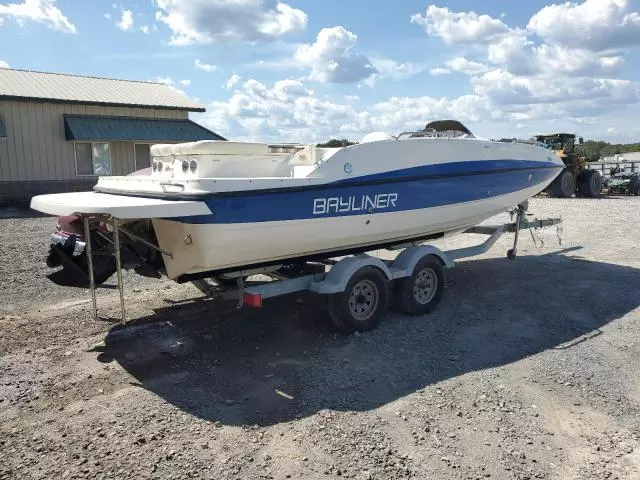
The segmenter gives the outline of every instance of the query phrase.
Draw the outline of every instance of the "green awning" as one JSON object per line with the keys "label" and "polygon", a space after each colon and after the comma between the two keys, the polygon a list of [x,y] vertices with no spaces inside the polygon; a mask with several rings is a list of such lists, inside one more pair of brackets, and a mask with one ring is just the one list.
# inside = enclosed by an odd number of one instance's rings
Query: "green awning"
{"label": "green awning", "polygon": [[0,138],[6,138],[7,136],[6,129],[3,121],[1,117],[0,120]]}
{"label": "green awning", "polygon": [[171,142],[187,142],[203,140],[226,140],[225,138],[188,119],[161,119],[130,117],[100,116],[70,115],[64,115],[65,135],[67,140],[84,141],[126,141]]}

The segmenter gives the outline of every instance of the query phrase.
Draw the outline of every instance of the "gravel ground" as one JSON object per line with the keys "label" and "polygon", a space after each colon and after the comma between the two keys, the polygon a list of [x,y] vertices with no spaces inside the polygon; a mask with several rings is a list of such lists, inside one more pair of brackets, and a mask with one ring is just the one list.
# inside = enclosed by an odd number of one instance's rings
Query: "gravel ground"
{"label": "gravel ground", "polygon": [[[511,237],[504,237],[487,254],[462,262],[448,273],[447,290],[438,309],[426,317],[410,318],[391,312],[375,331],[354,336],[335,335],[328,324],[322,300],[308,294],[269,300],[262,310],[236,310],[233,304],[204,299],[193,286],[125,275],[129,327],[117,326],[119,300],[112,284],[97,291],[101,320],[92,320],[87,290],[58,288],[44,277],[47,236],[56,223],[52,217],[0,218],[0,442],[0,478],[283,479],[287,478],[420,479],[640,479],[640,236],[640,198],[575,199],[569,200],[538,198],[531,201],[531,211],[540,217],[563,217],[562,245],[554,227],[540,233],[545,245],[536,247],[527,232],[523,235],[518,259],[510,263],[505,257]],[[476,239],[459,237],[439,242],[448,249]]]}

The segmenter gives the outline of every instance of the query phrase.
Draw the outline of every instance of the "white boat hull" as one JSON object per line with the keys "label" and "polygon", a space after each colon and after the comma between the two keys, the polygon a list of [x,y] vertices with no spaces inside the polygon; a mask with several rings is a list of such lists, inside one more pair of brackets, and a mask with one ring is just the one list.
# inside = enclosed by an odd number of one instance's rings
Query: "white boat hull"
{"label": "white boat hull", "polygon": [[160,247],[171,253],[173,257],[164,256],[168,278],[175,279],[182,275],[209,271],[224,270],[341,250],[404,240],[439,233],[450,234],[462,231],[510,208],[538,193],[541,187],[538,185],[513,193],[477,201],[413,210],[363,215],[254,223],[214,224],[194,224],[158,219],[152,220]]}

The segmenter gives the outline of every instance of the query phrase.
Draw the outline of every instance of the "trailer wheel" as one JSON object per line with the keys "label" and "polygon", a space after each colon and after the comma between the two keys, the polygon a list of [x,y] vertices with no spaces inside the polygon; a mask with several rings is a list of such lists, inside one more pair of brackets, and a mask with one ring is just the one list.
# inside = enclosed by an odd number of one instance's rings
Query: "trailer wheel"
{"label": "trailer wheel", "polygon": [[378,269],[370,266],[361,268],[350,279],[344,291],[330,295],[328,301],[329,315],[334,325],[344,333],[351,333],[355,331],[365,331],[373,329],[379,322],[386,312],[388,304],[389,293],[387,277]]}
{"label": "trailer wheel", "polygon": [[578,187],[578,191],[581,196],[591,198],[595,198],[599,196],[602,188],[602,176],[598,171],[594,170],[585,170],[579,177]]}
{"label": "trailer wheel", "polygon": [[445,285],[445,272],[440,260],[432,255],[426,255],[417,263],[410,277],[402,278],[397,281],[396,294],[397,305],[402,312],[409,315],[422,315],[431,312],[438,304],[443,294]]}

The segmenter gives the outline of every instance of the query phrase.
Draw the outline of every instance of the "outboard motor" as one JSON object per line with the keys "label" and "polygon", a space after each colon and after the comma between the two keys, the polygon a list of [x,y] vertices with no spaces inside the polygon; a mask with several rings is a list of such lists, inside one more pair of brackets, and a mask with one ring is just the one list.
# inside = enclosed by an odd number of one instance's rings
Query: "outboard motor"
{"label": "outboard motor", "polygon": [[[46,263],[49,268],[63,267],[63,268],[47,275],[50,280],[61,286],[72,286],[84,288],[89,288],[90,284],[84,231],[82,219],[76,216],[64,216],[58,218],[57,230],[50,237],[50,248]],[[116,272],[115,258],[111,255],[95,255],[105,249],[107,241],[101,236],[93,234],[92,241],[94,278],[96,285],[102,284]],[[103,225],[103,233],[108,233]]]}

